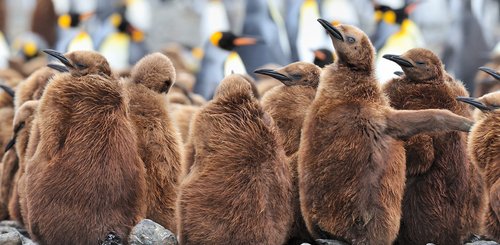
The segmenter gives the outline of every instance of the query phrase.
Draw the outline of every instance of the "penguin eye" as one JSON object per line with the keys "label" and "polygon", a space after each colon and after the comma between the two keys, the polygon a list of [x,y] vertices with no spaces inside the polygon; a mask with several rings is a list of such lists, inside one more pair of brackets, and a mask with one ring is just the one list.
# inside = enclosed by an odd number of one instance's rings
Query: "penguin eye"
{"label": "penguin eye", "polygon": [[294,80],[301,80],[302,78],[302,74],[298,73],[291,73],[289,74],[293,81]]}
{"label": "penguin eye", "polygon": [[79,69],[84,69],[88,67],[89,66],[84,65],[80,63],[76,63],[75,66]]}
{"label": "penguin eye", "polygon": [[424,62],[418,61],[414,62],[418,65],[423,65],[426,63]]}
{"label": "penguin eye", "polygon": [[357,40],[355,38],[351,37],[347,37],[347,41],[350,43],[353,43]]}

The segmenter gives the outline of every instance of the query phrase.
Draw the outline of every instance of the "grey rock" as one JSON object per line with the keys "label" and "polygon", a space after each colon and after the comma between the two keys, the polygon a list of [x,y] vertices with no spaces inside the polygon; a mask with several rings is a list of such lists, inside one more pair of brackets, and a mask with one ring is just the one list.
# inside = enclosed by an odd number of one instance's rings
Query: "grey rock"
{"label": "grey rock", "polygon": [[316,244],[321,245],[348,245],[347,243],[340,241],[334,240],[318,239],[316,240]]}
{"label": "grey rock", "polygon": [[130,245],[178,245],[177,240],[174,234],[160,225],[148,219],[144,219],[132,229],[131,233],[129,236],[129,241]]}
{"label": "grey rock", "polygon": [[0,235],[3,234],[15,232],[17,232],[17,229],[13,227],[5,226],[0,226]]}
{"label": "grey rock", "polygon": [[22,236],[21,235],[22,245],[38,245],[38,244],[34,242],[30,239],[26,237]]}
{"label": "grey rock", "polygon": [[489,241],[479,240],[481,241],[477,241],[472,243],[466,243],[466,245],[497,245],[498,243],[494,241]]}
{"label": "grey rock", "polygon": [[0,221],[0,227],[12,227],[18,229],[23,229],[23,227],[19,222],[11,220],[2,220],[4,221]]}
{"label": "grey rock", "polygon": [[20,233],[18,232],[13,228],[10,228],[14,230],[13,231],[4,233],[2,229],[2,234],[0,234],[0,244],[5,245],[23,245]]}

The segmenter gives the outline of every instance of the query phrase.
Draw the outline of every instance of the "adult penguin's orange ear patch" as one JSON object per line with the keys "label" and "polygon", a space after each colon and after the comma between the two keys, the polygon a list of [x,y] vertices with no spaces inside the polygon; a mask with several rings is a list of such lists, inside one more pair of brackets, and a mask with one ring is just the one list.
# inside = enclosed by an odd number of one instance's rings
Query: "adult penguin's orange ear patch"
{"label": "adult penguin's orange ear patch", "polygon": [[213,45],[218,47],[219,45],[219,43],[223,36],[223,33],[221,32],[217,32],[213,33],[210,37],[210,41]]}

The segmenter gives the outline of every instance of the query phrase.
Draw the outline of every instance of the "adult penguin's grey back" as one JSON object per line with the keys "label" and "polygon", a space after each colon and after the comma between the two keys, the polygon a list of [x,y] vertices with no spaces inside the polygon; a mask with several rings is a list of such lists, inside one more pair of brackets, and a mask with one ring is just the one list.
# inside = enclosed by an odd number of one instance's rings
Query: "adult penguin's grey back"
{"label": "adult penguin's grey back", "polygon": [[[282,40],[287,39],[285,30],[280,28],[271,15],[271,11],[279,12],[275,9],[271,9],[269,5],[273,3],[263,0],[253,0],[248,2],[247,0],[245,17],[242,35],[250,36],[254,36],[262,39],[262,41],[252,46],[242,46],[235,49],[241,57],[245,65],[246,71],[252,71],[266,64],[273,63],[283,65],[290,63],[290,55],[288,40]],[[284,47],[283,45],[288,45],[288,46]]]}
{"label": "adult penguin's grey back", "polygon": [[223,71],[224,63],[229,53],[229,52],[213,45],[208,39],[204,45],[204,55],[201,62],[200,70],[196,76],[196,82],[193,89],[194,93],[201,95],[206,99],[211,99],[213,96],[216,88],[219,83],[224,77]]}

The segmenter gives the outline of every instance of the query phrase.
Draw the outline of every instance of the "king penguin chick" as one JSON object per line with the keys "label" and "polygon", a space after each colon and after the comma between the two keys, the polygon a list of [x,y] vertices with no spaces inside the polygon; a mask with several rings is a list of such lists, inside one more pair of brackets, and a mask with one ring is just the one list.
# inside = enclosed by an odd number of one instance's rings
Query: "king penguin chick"
{"label": "king penguin chick", "polygon": [[261,103],[264,109],[273,119],[276,123],[288,160],[288,164],[292,172],[294,217],[294,223],[291,232],[291,236],[288,244],[300,244],[304,242],[313,242],[303,220],[300,209],[300,204],[298,186],[297,159],[297,152],[299,148],[302,125],[307,109],[314,99],[319,81],[321,70],[318,66],[305,62],[295,62],[277,70],[265,70],[267,69],[256,70],[255,73],[268,75],[282,82],[283,84],[272,89],[262,98]]}
{"label": "king penguin chick", "polygon": [[[474,80],[474,97],[479,97],[485,94],[499,90],[500,90],[500,80],[496,79],[488,74],[484,72],[478,72],[475,77]],[[492,61],[484,65],[484,67],[488,67],[495,70],[500,71],[500,50],[499,53],[492,57]]]}
{"label": "king penguin chick", "polygon": [[[14,144],[17,140],[15,150],[11,150],[16,154],[16,158],[4,163],[4,169],[18,170],[16,171],[7,171],[2,177],[1,190],[8,189],[9,195],[1,198],[8,198],[8,210],[10,219],[16,220],[22,224],[24,223],[21,212],[18,183],[20,179],[24,177],[27,154],[26,154],[28,142],[31,134],[31,130],[34,118],[36,107],[38,103],[33,102],[40,99],[47,83],[57,72],[49,67],[45,67],[37,70],[26,79],[20,83],[16,88],[16,96],[14,102],[16,110],[16,115],[14,118],[14,135],[11,141]],[[23,105],[29,101],[28,105]]]}
{"label": "king penguin chick", "polygon": [[468,131],[472,124],[471,120],[454,114],[449,111],[432,109],[417,111],[402,110],[398,111],[391,108],[375,77],[374,70],[375,51],[367,36],[358,28],[348,25],[333,26],[327,21],[318,19],[331,37],[338,58],[333,64],[324,68],[320,78],[320,82],[316,96],[307,113],[303,126],[298,159],[299,187],[302,213],[308,229],[314,238],[331,238],[343,240],[353,244],[391,244],[398,234],[405,179],[405,154],[402,139],[426,131],[458,130]]}
{"label": "king penguin chick", "polygon": [[6,84],[0,83],[0,159],[4,156],[5,149],[9,142],[12,135],[12,121],[14,116],[15,110],[14,112],[13,102],[15,97],[15,93],[14,89],[10,86]]}
{"label": "king penguin chick", "polygon": [[292,221],[291,190],[291,177],[289,168],[286,164],[284,150],[280,144],[273,120],[267,115],[254,97],[251,86],[242,75],[234,74],[223,79],[217,90],[214,98],[195,115],[190,134],[190,141],[187,146],[186,159],[184,168],[190,169],[189,174],[182,180],[178,202],[178,234],[180,244],[285,244]]}
{"label": "king penguin chick", "polygon": [[[480,226],[483,190],[481,175],[474,165],[469,162],[466,150],[467,146],[465,133],[450,131],[416,135],[405,141],[406,159],[406,187],[403,202],[403,212],[400,229],[397,240],[397,244],[425,244],[431,242],[437,244],[461,244],[474,233],[478,234]],[[456,81],[447,75],[439,58],[429,50],[421,48],[414,48],[401,55],[384,55],[384,57],[398,64],[404,70],[404,76],[392,79],[384,87],[384,91],[390,99],[392,107],[396,109],[414,110],[425,109],[447,109],[461,116],[470,117],[470,112],[465,104],[460,103],[454,99],[458,96],[468,96],[468,92],[460,81]]]}
{"label": "king penguin chick", "polygon": [[[486,188],[486,192],[489,200],[486,210],[483,226],[487,236],[498,241],[500,240],[500,154],[500,91],[496,91],[485,95],[477,99],[462,97],[456,99],[472,105],[477,108],[474,114],[476,122],[469,135],[468,148],[471,160],[479,167],[483,174]],[[493,75],[496,75],[496,79],[500,80],[500,74],[490,70],[486,70]]]}
{"label": "king penguin chick", "polygon": [[[8,210],[10,218],[24,224],[23,216],[21,212],[18,188],[18,181],[25,173],[26,161],[27,155],[26,153],[31,132],[31,128],[35,116],[39,101],[35,100],[31,100],[24,103],[16,112],[13,123],[14,127],[14,131],[13,142],[15,142],[15,151],[17,155],[17,167],[9,167],[18,170],[13,173],[11,171],[11,176],[2,176],[2,179],[7,178],[12,180],[10,185],[11,189],[8,201]],[[10,165],[14,165],[11,162]]]}
{"label": "king penguin chick", "polygon": [[31,237],[40,244],[92,244],[112,231],[121,237],[127,237],[132,227],[145,217],[146,209],[145,194],[146,190],[144,165],[138,154],[136,136],[129,118],[128,98],[124,90],[112,75],[108,62],[100,54],[90,51],[76,51],[64,55],[52,50],[44,51],[61,61],[71,72],[57,75],[47,87],[40,101],[37,113],[39,142],[33,157],[27,161],[25,185],[28,228]]}
{"label": "king penguin chick", "polygon": [[155,53],[146,56],[139,61],[134,67],[131,74],[131,79],[124,85],[130,96],[130,114],[137,136],[139,153],[146,169],[147,195],[147,213],[146,217],[153,220],[171,231],[175,232],[175,202],[177,194],[178,180],[180,172],[182,142],[177,130],[174,126],[167,109],[166,94],[175,80],[175,70],[170,60],[164,55],[160,53]]}
{"label": "king penguin chick", "polygon": [[60,73],[55,70],[49,67],[44,67],[39,69],[34,72],[27,78],[18,84],[16,88],[16,95],[14,103],[16,109],[20,108],[26,101],[33,100],[39,100],[41,97],[46,86],[48,82],[54,75]]}

